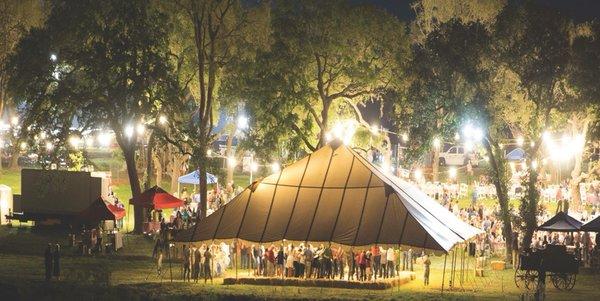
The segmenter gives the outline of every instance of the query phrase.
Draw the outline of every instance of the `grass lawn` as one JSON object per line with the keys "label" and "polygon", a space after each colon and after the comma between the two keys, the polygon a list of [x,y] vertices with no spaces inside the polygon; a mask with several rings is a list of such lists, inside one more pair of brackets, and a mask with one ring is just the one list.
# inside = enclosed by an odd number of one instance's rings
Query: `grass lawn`
{"label": "grass lawn", "polygon": [[[458,287],[452,291],[447,291],[447,284],[450,276],[449,267],[450,258],[446,274],[446,291],[441,294],[441,285],[444,257],[433,257],[431,271],[431,285],[426,287],[422,283],[422,266],[415,266],[417,279],[398,288],[378,291],[339,289],[237,285],[222,285],[222,278],[215,279],[213,284],[196,283],[183,283],[180,279],[180,265],[176,262],[172,262],[173,284],[169,280],[169,265],[166,259],[164,263],[165,276],[162,280],[155,274],[154,263],[149,256],[152,249],[152,239],[140,236],[126,235],[125,248],[115,255],[91,257],[82,257],[74,254],[74,250],[63,246],[61,264],[63,281],[46,283],[43,280],[43,249],[47,242],[59,242],[66,246],[66,235],[57,230],[28,228],[10,228],[3,226],[0,230],[0,294],[8,300],[33,299],[87,299],[174,300],[204,299],[209,300],[269,300],[290,299],[313,300],[362,300],[373,299],[396,300],[437,300],[441,299],[454,300],[518,300],[522,292],[513,283],[513,270],[493,271],[486,269],[486,277],[474,277],[472,271],[474,259],[469,260],[470,272],[466,273],[462,286],[458,280],[460,273],[456,273]],[[572,292],[558,291],[549,284],[547,290],[548,300],[600,300],[600,291],[596,288],[600,281],[600,275],[579,274],[577,278],[577,284]],[[239,276],[246,276],[250,272],[239,270]],[[234,277],[235,273],[229,269],[227,276]]]}

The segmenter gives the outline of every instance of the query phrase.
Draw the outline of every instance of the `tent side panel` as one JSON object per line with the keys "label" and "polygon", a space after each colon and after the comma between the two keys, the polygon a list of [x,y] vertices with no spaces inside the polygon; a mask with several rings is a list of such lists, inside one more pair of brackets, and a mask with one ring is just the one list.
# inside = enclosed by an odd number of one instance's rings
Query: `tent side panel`
{"label": "tent side panel", "polygon": [[306,239],[308,230],[310,226],[318,200],[321,189],[317,188],[300,188],[296,207],[290,220],[290,224],[287,233],[287,239],[292,240],[303,241]]}
{"label": "tent side panel", "polygon": [[278,241],[283,239],[284,233],[292,212],[293,203],[298,189],[297,187],[279,186],[276,191],[271,212],[271,215],[267,224],[262,241],[267,242]]}
{"label": "tent side panel", "polygon": [[269,212],[273,196],[276,186],[272,185],[261,185],[259,184],[253,194],[247,207],[246,215],[239,233],[239,238],[251,241],[258,241],[261,239],[264,228]]}
{"label": "tent side panel", "polygon": [[314,221],[308,237],[308,241],[329,241],[331,231],[332,233],[334,225],[339,209],[343,193],[343,189],[324,189],[322,193],[319,207],[316,212]]}

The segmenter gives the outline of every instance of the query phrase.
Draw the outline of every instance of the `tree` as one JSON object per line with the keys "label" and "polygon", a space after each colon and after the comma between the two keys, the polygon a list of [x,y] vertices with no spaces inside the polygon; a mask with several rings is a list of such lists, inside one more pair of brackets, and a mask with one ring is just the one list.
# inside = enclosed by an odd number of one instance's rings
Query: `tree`
{"label": "tree", "polygon": [[[0,119],[3,116],[7,107],[11,110],[16,111],[8,93],[7,85],[10,76],[8,62],[9,57],[11,56],[19,40],[31,27],[40,25],[44,18],[43,7],[43,1],[29,0],[21,1],[4,1],[0,2],[0,32],[3,32],[0,36]],[[17,139],[12,139],[12,154],[11,167],[16,167],[16,161],[18,157],[19,149],[19,144]],[[0,171],[2,168],[2,164],[0,164]]]}
{"label": "tree", "polygon": [[467,24],[471,22],[476,22],[481,24],[488,28],[495,22],[497,16],[506,4],[507,0],[420,0],[414,2],[411,6],[415,14],[415,19],[411,25],[411,35],[414,42],[419,43],[423,43],[429,34],[437,29],[443,24],[455,19],[463,24]]}
{"label": "tree", "polygon": [[[508,177],[506,160],[500,141],[510,133],[503,114],[510,106],[506,105],[506,98],[498,87],[505,87],[506,84],[499,85],[498,78],[504,78],[505,74],[500,74],[496,67],[491,34],[483,24],[476,22],[465,23],[453,18],[434,29],[422,44],[415,46],[415,53],[411,71],[413,82],[408,94],[409,103],[398,103],[402,110],[398,119],[406,122],[405,127],[411,128],[411,142],[409,151],[416,156],[432,148],[432,139],[436,138],[441,140],[445,137],[453,137],[455,132],[459,134],[461,126],[469,125],[482,128],[482,143],[489,159],[491,178],[496,190],[500,207],[500,217],[503,222],[503,229],[502,233],[506,243],[506,258],[510,258],[511,252],[512,228],[507,185]],[[462,139],[469,140],[474,138],[464,136]]]}
{"label": "tree", "polygon": [[[53,1],[49,17],[40,29],[34,29],[20,41],[12,61],[11,90],[23,100],[25,118],[23,127],[31,130],[25,135],[32,135],[36,132],[58,133],[59,137],[50,137],[47,143],[64,143],[75,120],[81,129],[109,128],[113,131],[124,156],[133,197],[142,193],[135,160],[141,134],[138,130],[140,124],[150,120],[162,106],[169,102],[172,88],[167,52],[168,47],[166,18],[151,7],[147,1],[140,0],[128,1],[111,0],[107,1],[79,0],[62,1]],[[135,232],[142,232],[144,208],[135,207]]]}
{"label": "tree", "polygon": [[[580,26],[576,32],[576,36],[573,43],[573,62],[572,74],[570,82],[576,91],[576,93],[582,103],[588,104],[586,109],[578,115],[574,114],[571,120],[571,127],[574,134],[584,137],[598,138],[600,133],[598,121],[600,117],[598,113],[600,108],[600,91],[598,83],[600,76],[600,71],[597,67],[600,62],[600,23],[596,22],[590,25]],[[572,183],[570,188],[573,194],[572,199],[576,208],[580,200],[579,189],[573,189],[579,186],[580,182],[600,172],[600,166],[599,161],[589,161],[588,173],[582,173],[582,155],[576,157],[575,165],[571,173],[572,179]]]}
{"label": "tree", "polygon": [[568,82],[571,60],[571,51],[570,34],[571,22],[557,11],[543,6],[539,6],[531,2],[527,2],[523,4],[511,4],[506,7],[499,16],[494,28],[497,50],[501,63],[517,75],[519,84],[525,93],[525,99],[531,106],[531,112],[529,118],[520,121],[517,125],[527,140],[534,142],[526,150],[529,167],[523,180],[525,193],[520,206],[520,214],[524,231],[523,246],[529,246],[534,232],[537,226],[538,203],[540,194],[538,188],[539,172],[534,166],[533,162],[541,162],[542,133],[551,126],[552,114],[556,112],[564,113],[574,107]]}
{"label": "tree", "polygon": [[206,173],[211,164],[207,151],[215,138],[214,127],[216,111],[218,111],[221,97],[221,85],[225,77],[233,76],[231,66],[238,60],[252,55],[266,28],[260,27],[267,18],[268,6],[261,3],[253,6],[245,6],[241,1],[235,0],[218,1],[214,0],[179,0],[168,3],[164,3],[162,7],[171,17],[175,27],[171,34],[173,41],[170,46],[171,60],[175,62],[178,85],[180,92],[180,99],[177,105],[167,110],[171,116],[169,135],[161,135],[165,140],[179,149],[182,154],[191,156],[194,168],[199,172],[200,219],[207,215],[207,194]]}
{"label": "tree", "polygon": [[246,108],[250,116],[250,128],[247,141],[253,142],[255,150],[276,150],[280,154],[300,149],[312,151],[323,145],[332,126],[334,116],[347,116],[368,127],[363,121],[359,106],[366,101],[378,98],[404,78],[402,71],[409,54],[404,24],[386,12],[371,7],[353,6],[341,1],[276,1],[273,6],[271,27],[273,31],[269,47],[260,51],[256,59],[240,65],[240,69],[247,70],[231,86],[238,86],[237,96],[247,100]]}

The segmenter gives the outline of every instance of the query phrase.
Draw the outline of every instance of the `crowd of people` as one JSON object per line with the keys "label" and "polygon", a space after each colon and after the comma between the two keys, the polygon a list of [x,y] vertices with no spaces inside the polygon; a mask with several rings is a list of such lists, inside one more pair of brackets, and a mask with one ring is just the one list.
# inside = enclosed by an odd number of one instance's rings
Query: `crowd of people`
{"label": "crowd of people", "polygon": [[[237,259],[239,268],[243,270],[249,270],[253,276],[312,279],[332,279],[366,281],[374,281],[378,279],[385,279],[397,277],[401,271],[414,271],[416,265],[422,264],[425,274],[424,281],[428,282],[430,261],[425,253],[419,252],[418,254],[411,249],[404,249],[392,247],[374,246],[369,248],[353,249],[346,249],[339,246],[334,247],[322,244],[316,247],[311,244],[300,244],[296,246],[292,244],[249,245],[244,243],[227,245],[223,243],[217,245],[203,245],[199,247],[183,244],[181,256],[182,268],[182,280],[198,282],[198,279],[209,279],[222,275],[226,269],[234,268]],[[159,270],[162,265],[163,249],[158,242],[153,255],[160,261]],[[235,253],[229,250],[236,250],[238,258]]]}
{"label": "crowd of people", "polygon": [[290,244],[277,246],[273,244],[268,247],[255,245],[249,246],[242,245],[240,250],[242,268],[252,269],[255,276],[286,277],[325,279],[342,279],[364,281],[370,281],[380,279],[393,278],[401,271],[409,270],[413,271],[418,257],[412,249],[404,250],[397,248],[387,248],[377,245],[364,249],[345,249],[340,246],[336,247],[326,246],[322,244],[315,248],[312,244],[301,244],[297,246]]}

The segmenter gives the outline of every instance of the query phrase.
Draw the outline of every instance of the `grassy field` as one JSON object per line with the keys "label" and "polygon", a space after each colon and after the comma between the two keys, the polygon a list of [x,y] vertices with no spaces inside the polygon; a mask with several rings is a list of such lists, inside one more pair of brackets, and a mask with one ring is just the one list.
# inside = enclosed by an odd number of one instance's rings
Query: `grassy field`
{"label": "grassy field", "polygon": [[[66,246],[66,235],[57,229],[11,228],[3,226],[0,230],[0,295],[7,300],[37,299],[46,300],[66,299],[149,300],[187,300],[192,299],[215,300],[276,300],[285,299],[308,300],[367,300],[371,299],[394,300],[518,300],[523,292],[513,284],[513,270],[492,271],[487,268],[484,277],[473,277],[473,259],[469,260],[469,272],[465,272],[462,284],[456,279],[457,287],[450,292],[447,288],[449,276],[449,261],[446,276],[446,289],[442,296],[441,286],[444,257],[433,257],[430,286],[422,285],[422,266],[415,266],[417,280],[397,288],[380,291],[341,289],[237,285],[223,285],[220,277],[212,283],[185,283],[180,280],[180,263],[172,261],[173,284],[170,280],[168,259],[164,264],[166,272],[162,280],[155,274],[154,263],[150,257],[153,241],[148,237],[126,235],[125,248],[115,255],[84,257],[75,254],[74,250],[63,246],[61,264],[63,280],[47,283],[43,282],[43,262],[42,253],[47,242],[58,242]],[[600,279],[598,275],[579,274],[574,290],[570,292],[559,291],[549,285],[547,292],[548,300],[600,300],[600,292],[597,288]],[[239,276],[246,276],[250,272],[239,270]],[[229,269],[227,276],[234,277],[234,272]]]}

